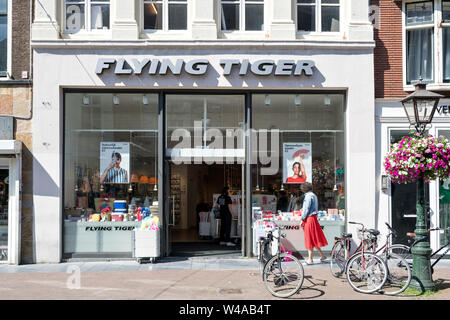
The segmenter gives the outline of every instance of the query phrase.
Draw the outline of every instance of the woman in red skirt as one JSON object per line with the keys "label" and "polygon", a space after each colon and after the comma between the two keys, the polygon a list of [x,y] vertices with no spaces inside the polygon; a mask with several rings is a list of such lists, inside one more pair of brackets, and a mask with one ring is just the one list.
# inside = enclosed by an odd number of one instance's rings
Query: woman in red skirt
{"label": "woman in red skirt", "polygon": [[312,192],[312,184],[307,182],[301,185],[301,191],[305,193],[305,197],[303,202],[302,215],[302,224],[304,232],[305,247],[308,251],[308,258],[306,261],[307,264],[312,264],[313,262],[312,256],[314,247],[320,254],[320,261],[322,262],[327,259],[320,248],[329,245],[325,237],[317,218],[318,204],[317,196]]}

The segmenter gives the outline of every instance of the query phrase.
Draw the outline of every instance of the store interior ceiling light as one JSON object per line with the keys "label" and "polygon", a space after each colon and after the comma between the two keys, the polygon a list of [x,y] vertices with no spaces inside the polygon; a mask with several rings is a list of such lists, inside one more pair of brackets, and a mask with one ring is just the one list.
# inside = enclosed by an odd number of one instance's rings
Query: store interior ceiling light
{"label": "store interior ceiling light", "polygon": [[83,104],[85,105],[89,105],[89,97],[87,96],[83,96]]}
{"label": "store interior ceiling light", "polygon": [[148,97],[145,95],[143,95],[143,100],[142,101],[144,105],[148,105],[149,103]]}
{"label": "store interior ceiling light", "polygon": [[301,97],[298,95],[296,95],[295,98],[295,105],[297,106],[301,106],[302,102]]}
{"label": "store interior ceiling light", "polygon": [[118,96],[114,95],[113,98],[113,102],[115,105],[119,105],[120,101]]}
{"label": "store interior ceiling light", "polygon": [[265,95],[265,105],[268,106],[270,105],[271,101],[269,95]]}

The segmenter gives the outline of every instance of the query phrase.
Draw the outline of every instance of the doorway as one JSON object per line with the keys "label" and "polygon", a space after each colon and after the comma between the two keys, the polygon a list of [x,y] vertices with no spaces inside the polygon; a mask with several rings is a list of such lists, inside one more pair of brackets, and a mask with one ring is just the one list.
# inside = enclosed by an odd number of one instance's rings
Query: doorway
{"label": "doorway", "polygon": [[[231,165],[217,164],[207,165],[203,164],[177,165],[170,163],[170,196],[172,221],[173,225],[170,230],[170,236],[172,248],[172,255],[207,255],[237,253],[241,250],[240,245],[242,206],[242,170],[241,165],[235,164]],[[212,210],[224,186],[228,186],[233,203],[231,230],[230,234],[234,247],[219,246],[221,222],[220,216]]]}
{"label": "doorway", "polygon": [[[185,94],[166,94],[165,105],[166,129],[166,160],[168,192],[168,206],[166,206],[166,218],[169,223],[168,234],[170,255],[191,256],[235,253],[240,254],[241,250],[240,243],[242,223],[244,184],[244,167],[245,149],[244,145],[245,103],[245,95],[225,94],[217,95]],[[220,214],[211,210],[225,185],[229,188],[232,200],[233,216],[230,236],[235,246],[220,245]]]}
{"label": "doorway", "polygon": [[[414,232],[415,228],[417,215],[416,213],[417,191],[417,183],[399,184],[391,183],[391,210],[392,228],[397,231],[396,243],[407,245],[409,245],[408,241],[407,232]],[[390,139],[391,144],[397,143],[405,136],[409,136],[411,135],[409,130],[391,130]],[[425,201],[429,201],[429,184],[425,184]],[[428,227],[429,225],[429,216],[427,212],[426,219]]]}
{"label": "doorway", "polygon": [[9,169],[0,168],[0,261],[8,261],[8,228],[9,194]]}

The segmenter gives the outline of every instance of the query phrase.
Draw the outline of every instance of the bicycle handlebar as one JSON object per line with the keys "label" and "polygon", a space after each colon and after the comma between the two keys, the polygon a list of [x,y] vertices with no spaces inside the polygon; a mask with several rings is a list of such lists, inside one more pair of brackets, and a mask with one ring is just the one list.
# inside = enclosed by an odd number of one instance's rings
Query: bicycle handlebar
{"label": "bicycle handlebar", "polygon": [[444,230],[450,231],[450,227],[445,228],[441,228],[437,227],[439,228],[431,228],[427,230],[430,231],[437,231],[442,230],[446,231]]}
{"label": "bicycle handlebar", "polygon": [[364,228],[362,229],[365,229],[364,225],[362,223],[349,221],[348,223],[351,224],[355,224],[360,225]]}
{"label": "bicycle handlebar", "polygon": [[386,221],[385,223],[386,225],[393,235],[395,237],[397,237],[397,232],[394,230],[392,228]]}

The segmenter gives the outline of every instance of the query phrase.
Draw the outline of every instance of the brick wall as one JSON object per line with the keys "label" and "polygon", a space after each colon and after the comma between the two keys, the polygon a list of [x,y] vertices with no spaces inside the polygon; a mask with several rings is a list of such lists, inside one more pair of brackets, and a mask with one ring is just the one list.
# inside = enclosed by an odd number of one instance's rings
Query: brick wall
{"label": "brick wall", "polygon": [[374,30],[374,36],[376,43],[376,47],[374,51],[375,87],[375,98],[401,98],[409,94],[403,91],[402,49],[402,19],[401,2],[394,2],[391,0],[372,0],[370,4],[377,7],[376,26]]}
{"label": "brick wall", "polygon": [[[17,80],[22,78],[22,71],[31,72],[30,53],[30,9],[31,1],[25,0],[12,0],[12,73],[12,77]],[[31,77],[30,73],[28,77]]]}

